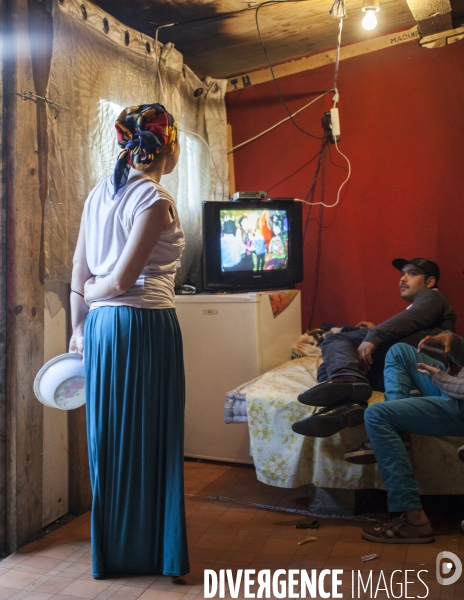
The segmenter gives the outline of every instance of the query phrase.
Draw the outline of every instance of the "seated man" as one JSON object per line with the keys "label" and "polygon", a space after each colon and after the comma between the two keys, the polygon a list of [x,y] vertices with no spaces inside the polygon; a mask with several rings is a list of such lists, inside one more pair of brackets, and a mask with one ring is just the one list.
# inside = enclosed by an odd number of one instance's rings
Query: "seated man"
{"label": "seated man", "polygon": [[434,262],[421,257],[410,260],[398,258],[391,263],[401,272],[399,286],[401,298],[412,304],[405,310],[378,325],[368,324],[368,328],[331,335],[322,344],[323,363],[318,372],[318,381],[322,382],[298,396],[299,402],[312,406],[324,407],[315,414],[304,418],[293,424],[293,432],[314,437],[328,437],[347,427],[352,427],[362,423],[367,402],[372,393],[371,383],[378,391],[383,391],[383,370],[386,352],[395,343],[401,341],[416,347],[420,340],[429,335],[435,335],[445,330],[454,331],[456,317],[447,298],[435,287],[439,279],[439,266]]}
{"label": "seated man", "polygon": [[[374,403],[365,412],[365,425],[384,482],[387,488],[389,512],[405,513],[383,524],[363,526],[362,536],[370,541],[386,543],[425,543],[434,539],[432,529],[421,503],[413,471],[400,432],[442,436],[464,436],[464,368],[454,377],[444,372],[441,364],[436,365],[428,356],[421,354],[407,344],[396,344],[389,350],[385,363],[385,402]],[[454,361],[460,366],[464,366],[464,340],[453,334],[446,332],[439,335],[426,337],[419,345],[420,352],[424,343],[441,343]],[[413,382],[424,397],[408,397]]]}

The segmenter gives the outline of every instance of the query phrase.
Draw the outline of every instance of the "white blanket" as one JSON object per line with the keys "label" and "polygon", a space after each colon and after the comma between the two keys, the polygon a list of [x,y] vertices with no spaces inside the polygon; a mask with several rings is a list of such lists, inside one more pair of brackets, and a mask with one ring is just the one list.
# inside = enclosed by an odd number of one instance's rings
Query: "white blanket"
{"label": "white blanket", "polygon": [[[346,429],[329,438],[312,438],[292,433],[291,424],[319,409],[300,404],[297,399],[298,394],[316,384],[316,371],[322,359],[320,349],[313,346],[309,356],[289,361],[241,387],[241,393],[246,395],[246,415],[240,416],[248,420],[251,452],[255,465],[258,481],[278,487],[291,488],[309,484],[325,488],[368,489],[384,487],[377,465],[353,465],[344,461],[344,453],[368,438],[363,425],[350,429]],[[410,456],[418,482],[420,493],[425,494],[464,494],[464,467],[456,455],[456,450],[464,441],[460,438],[441,438],[412,435],[413,444]],[[383,400],[383,394],[374,391],[372,402]]]}

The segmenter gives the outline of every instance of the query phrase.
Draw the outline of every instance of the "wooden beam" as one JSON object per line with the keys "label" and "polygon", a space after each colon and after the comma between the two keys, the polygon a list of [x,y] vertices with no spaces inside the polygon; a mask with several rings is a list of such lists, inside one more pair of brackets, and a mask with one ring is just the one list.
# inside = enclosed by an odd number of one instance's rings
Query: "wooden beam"
{"label": "wooden beam", "polygon": [[406,0],[413,16],[416,20],[418,24],[421,36],[426,36],[446,30],[452,29],[452,21],[451,14],[452,8],[450,0]]}
{"label": "wooden beam", "polygon": [[439,15],[443,15],[452,11],[451,3],[450,0],[406,0],[413,16],[418,22]]}
{"label": "wooden beam", "polygon": [[6,550],[11,551],[42,536],[42,485],[43,407],[34,396],[33,383],[35,375],[44,362],[44,332],[43,328],[44,294],[40,278],[42,219],[42,206],[39,193],[38,154],[41,150],[37,138],[37,110],[34,102],[22,100],[17,94],[26,91],[36,93],[32,71],[27,0],[6,0],[5,24],[8,35],[8,58],[4,61],[5,119],[3,132],[7,158],[6,185],[7,285],[6,310],[7,330],[6,405],[7,501]]}
{"label": "wooden beam", "polygon": [[422,37],[431,35],[448,30],[453,29],[452,18],[451,12],[444,14],[435,15],[435,16],[418,22],[418,26]]}
{"label": "wooden beam", "polygon": [[458,28],[445,31],[435,34],[421,38],[419,42],[422,47],[431,48],[436,48],[451,44],[464,39],[464,26]]}
{"label": "wooden beam", "polygon": [[[420,37],[418,27],[404,31],[341,47],[340,60],[344,60],[372,52],[395,46],[416,40]],[[275,77],[279,78],[309,70],[315,69],[325,65],[335,63],[336,53],[336,49],[326,52],[290,61],[273,67]],[[254,85],[272,80],[272,75],[269,68],[266,68],[242,74],[229,78],[226,93],[236,91]]]}

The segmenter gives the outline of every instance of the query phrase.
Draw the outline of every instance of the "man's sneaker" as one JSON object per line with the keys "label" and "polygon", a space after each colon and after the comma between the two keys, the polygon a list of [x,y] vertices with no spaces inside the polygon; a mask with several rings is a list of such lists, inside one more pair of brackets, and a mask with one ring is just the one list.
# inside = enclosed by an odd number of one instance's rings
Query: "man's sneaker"
{"label": "man's sneaker", "polygon": [[377,462],[371,444],[369,440],[367,440],[354,449],[344,454],[345,460],[353,464],[357,464],[364,465],[373,464]]}
{"label": "man's sneaker", "polygon": [[[345,460],[353,464],[358,464],[362,465],[375,464],[377,460],[374,454],[370,441],[366,439],[361,445],[346,453],[344,455]],[[410,451],[411,445],[410,434],[401,432],[400,435],[407,450]],[[464,454],[464,446],[463,448],[463,456]],[[463,460],[464,462],[464,455]]]}
{"label": "man's sneaker", "polygon": [[460,460],[460,461],[464,462],[464,446],[462,446],[458,448],[457,453],[458,457]]}
{"label": "man's sneaker", "polygon": [[362,529],[362,537],[366,539],[374,542],[396,544],[411,544],[428,543],[434,541],[434,534],[430,522],[420,526],[413,525],[407,521],[403,515],[374,525],[365,525]]}

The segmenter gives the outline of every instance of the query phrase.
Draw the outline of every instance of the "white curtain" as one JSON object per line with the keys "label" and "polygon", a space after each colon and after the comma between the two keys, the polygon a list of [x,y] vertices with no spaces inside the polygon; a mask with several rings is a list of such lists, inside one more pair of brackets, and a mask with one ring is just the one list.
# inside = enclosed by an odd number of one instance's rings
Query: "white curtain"
{"label": "white curtain", "polygon": [[206,200],[228,200],[227,134],[224,96],[226,81],[208,78],[202,81],[184,64],[182,55],[170,43],[156,50],[154,40],[121,24],[93,4],[72,0],[54,3],[54,45],[47,97],[62,107],[49,105],[49,197],[45,209],[45,276],[48,281],[70,282],[73,254],[78,232],[83,204],[91,188],[102,178],[112,173],[118,151],[114,126],[115,119],[123,107],[145,103],[160,102],[174,115],[181,128],[181,154],[178,166],[172,174],[163,178],[162,183],[177,200],[178,209],[186,234],[186,249],[178,276],[178,283],[198,282],[201,247],[201,201]]}

